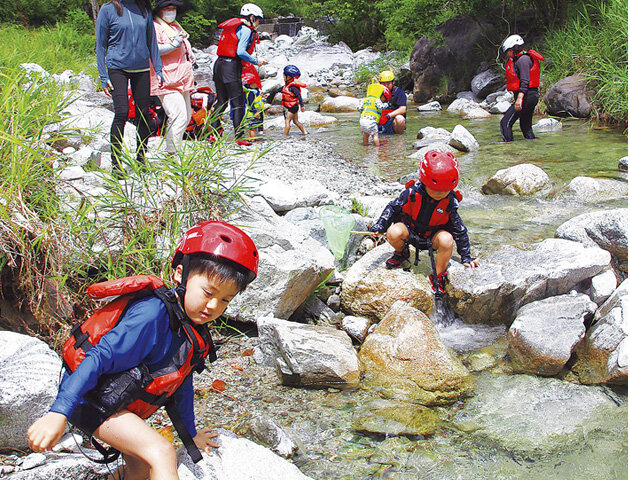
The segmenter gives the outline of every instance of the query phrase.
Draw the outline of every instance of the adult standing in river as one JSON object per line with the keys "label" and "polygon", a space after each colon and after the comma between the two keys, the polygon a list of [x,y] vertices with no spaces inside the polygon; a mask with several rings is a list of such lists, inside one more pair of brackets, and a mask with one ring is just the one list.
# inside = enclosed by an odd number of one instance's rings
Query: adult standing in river
{"label": "adult standing in river", "polygon": [[379,73],[379,80],[381,84],[388,88],[391,93],[388,108],[383,109],[381,119],[379,122],[379,132],[386,134],[401,134],[405,131],[406,127],[407,98],[405,92],[400,88],[394,85],[395,74],[391,71],[387,70]]}
{"label": "adult standing in river", "polygon": [[97,65],[102,86],[106,94],[112,97],[114,106],[114,118],[111,129],[111,143],[112,157],[115,162],[114,168],[122,169],[121,160],[124,128],[128,118],[129,109],[128,84],[130,84],[138,117],[137,136],[137,161],[144,163],[147,144],[151,133],[148,121],[150,115],[148,110],[150,97],[150,69],[152,64],[160,83],[163,82],[162,65],[157,44],[152,15],[150,0],[111,0],[100,8],[96,24],[96,47]]}
{"label": "adult standing in river", "polygon": [[158,46],[163,64],[164,84],[161,85],[153,70],[151,77],[151,95],[159,97],[167,117],[166,134],[166,149],[169,154],[173,154],[181,150],[185,130],[189,123],[191,116],[190,92],[194,89],[194,79],[193,68],[195,61],[190,44],[188,40],[188,35],[176,20],[176,15],[183,5],[179,0],[158,0],[153,10],[154,18],[154,25]]}
{"label": "adult standing in river", "polygon": [[251,142],[242,138],[244,132],[240,129],[243,116],[243,88],[241,80],[242,62],[248,63],[252,65],[259,65],[259,61],[253,55],[256,44],[259,43],[257,28],[263,17],[263,12],[260,7],[252,3],[247,3],[240,9],[240,18],[231,18],[218,25],[222,30],[219,40],[217,52],[218,58],[214,64],[213,77],[217,94],[216,106],[213,115],[217,115],[212,125],[216,132],[220,131],[220,117],[230,101],[233,114],[233,122],[236,139],[236,143],[243,145],[251,145]]}
{"label": "adult standing in river", "polygon": [[505,113],[500,123],[501,134],[505,142],[513,141],[512,126],[519,119],[520,129],[526,139],[535,139],[532,127],[533,114],[539,99],[538,87],[540,82],[540,61],[544,60],[543,56],[532,49],[524,51],[524,39],[518,35],[511,35],[502,43],[502,50],[508,58],[505,69],[508,91],[516,92],[516,100]]}

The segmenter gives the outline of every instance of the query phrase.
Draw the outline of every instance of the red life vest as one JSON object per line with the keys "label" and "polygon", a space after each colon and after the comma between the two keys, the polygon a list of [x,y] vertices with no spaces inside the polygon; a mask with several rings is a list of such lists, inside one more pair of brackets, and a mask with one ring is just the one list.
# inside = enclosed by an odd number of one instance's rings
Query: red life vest
{"label": "red life vest", "polygon": [[305,88],[306,86],[304,83],[293,80],[288,83],[282,88],[282,105],[287,108],[290,108],[299,105],[299,100],[297,96],[291,91],[289,87],[294,86],[300,88]]}
{"label": "red life vest", "polygon": [[533,64],[530,70],[530,78],[528,88],[534,88],[539,86],[540,82],[540,62],[545,60],[541,54],[532,49],[521,53],[515,57],[509,58],[506,64],[505,71],[508,91],[518,91],[520,87],[520,79],[515,70],[514,65],[515,60],[522,55],[528,55],[532,58]]}
{"label": "red life vest", "polygon": [[166,287],[160,278],[149,275],[139,275],[95,284],[88,287],[87,293],[91,298],[100,299],[114,296],[118,297],[98,310],[83,322],[74,326],[70,337],[63,346],[63,363],[69,372],[73,372],[84,359],[87,351],[99,342],[104,335],[117,325],[119,320],[133,301],[154,294],[164,302],[168,310],[172,329],[181,327],[186,337],[180,349],[167,366],[160,370],[160,375],[152,377],[152,381],[146,386],[141,399],[137,399],[125,407],[143,419],[147,418],[161,406],[165,405],[188,376],[195,370],[203,370],[205,357],[210,357],[210,361],[216,360],[216,354],[210,334],[206,326],[193,326],[187,321],[183,321],[183,311],[179,316],[176,312],[181,310],[174,295]]}
{"label": "red life vest", "polygon": [[218,44],[217,55],[227,57],[237,57],[236,53],[239,39],[235,32],[241,25],[245,26],[254,32],[254,37],[247,50],[248,54],[253,54],[256,44],[260,43],[258,33],[254,28],[243,23],[242,18],[230,18],[217,26],[222,29]]}
{"label": "red life vest", "polygon": [[[451,201],[453,197],[460,201],[462,200],[463,196],[459,190],[450,191],[446,197],[432,206],[432,210],[428,224],[420,224],[418,217],[421,212],[423,200],[422,193],[413,189],[410,193],[407,201],[402,207],[402,221],[407,224],[417,233],[427,239],[438,230],[443,229],[448,223],[450,219],[451,205]],[[404,186],[409,189],[419,181],[415,179],[411,179]]]}

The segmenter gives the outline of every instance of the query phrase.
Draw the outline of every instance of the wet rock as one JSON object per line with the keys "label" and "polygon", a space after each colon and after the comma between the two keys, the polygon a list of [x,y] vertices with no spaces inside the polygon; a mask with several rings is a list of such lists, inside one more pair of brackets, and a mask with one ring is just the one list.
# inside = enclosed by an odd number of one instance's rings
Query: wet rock
{"label": "wet rock", "polygon": [[351,315],[348,315],[343,318],[342,323],[342,327],[345,332],[352,338],[356,339],[359,343],[363,342],[371,325],[372,324],[370,320],[364,317],[360,317]]}
{"label": "wet rock", "polygon": [[330,88],[328,91],[329,96],[334,98],[335,97],[345,96],[346,97],[355,97],[355,95],[349,90],[342,89],[334,87],[335,88]]}
{"label": "wet rock", "polygon": [[441,138],[422,138],[424,139],[414,141],[412,145],[417,150],[432,146],[434,144],[441,144],[443,145],[445,140]]}
{"label": "wet rock", "polygon": [[581,243],[557,239],[548,239],[521,249],[513,246],[505,247],[482,259],[480,267],[473,269],[451,268],[449,276],[450,284],[447,288],[449,305],[469,323],[511,324],[518,309],[526,304],[552,296],[565,294],[576,288],[578,284],[597,275],[610,266],[610,253],[597,247],[584,247]]}
{"label": "wet rock", "polygon": [[486,70],[476,75],[475,75],[471,81],[471,90],[478,98],[484,98],[489,94],[494,91],[502,85],[505,79],[491,70]]}
{"label": "wet rock", "polygon": [[437,413],[429,408],[416,404],[390,400],[377,400],[362,407],[353,423],[353,427],[356,431],[389,435],[432,435],[440,428],[441,422]]}
{"label": "wet rock", "polygon": [[275,366],[284,385],[308,387],[319,387],[356,388],[359,383],[359,368],[356,353],[348,336],[343,332],[331,327],[306,325],[268,317],[258,319],[259,345],[266,357],[266,364]]}
{"label": "wet rock", "polygon": [[549,132],[558,131],[562,129],[562,123],[556,119],[550,118],[545,118],[540,120],[532,126],[533,132]]}
{"label": "wet rock", "polygon": [[628,186],[627,182],[617,180],[586,177],[576,177],[568,184],[566,193],[578,197],[582,199],[591,201],[613,199],[626,197],[628,194]]}
{"label": "wet rock", "polygon": [[490,117],[491,115],[488,111],[483,108],[479,107],[479,108],[474,109],[467,112],[465,116],[466,119],[481,119]]}
{"label": "wet rock", "polygon": [[601,389],[568,383],[560,380],[526,375],[505,375],[497,376],[485,373],[478,376],[474,397],[468,400],[456,415],[453,424],[468,434],[468,439],[483,446],[497,447],[519,458],[537,459],[559,450],[583,444],[585,432],[594,428],[612,414],[618,417],[625,415]]}
{"label": "wet rock", "polygon": [[492,194],[496,194],[522,196],[527,196],[532,195],[540,191],[548,190],[550,186],[550,180],[548,175],[541,168],[531,164],[522,164],[499,170],[489,179],[482,185],[482,192],[487,195]]}
{"label": "wet rock", "polygon": [[[299,111],[298,116],[299,121],[306,127],[329,126],[339,121],[333,116],[324,116],[317,112],[307,110],[303,112]],[[283,129],[285,122],[283,117],[270,119],[265,121],[264,129],[276,128]],[[298,127],[293,126],[294,130]]]}
{"label": "wet rock", "polygon": [[[11,480],[65,480],[69,479],[102,480],[106,479],[111,469],[111,467],[93,462],[81,453],[51,453],[43,454],[39,453],[26,456],[20,470],[10,476]],[[29,457],[33,457],[35,455],[39,458],[44,457],[44,461],[38,465],[29,465],[30,461]],[[84,449],[85,453],[92,458],[101,458],[100,454],[91,449]]]}
{"label": "wet rock", "polygon": [[451,113],[468,115],[469,113],[474,111],[480,108],[478,103],[472,100],[464,98],[459,98],[454,101],[447,107],[447,111]]}
{"label": "wet rock", "polygon": [[528,373],[546,376],[552,376],[558,374],[567,363],[575,347],[584,337],[586,329],[584,324],[591,319],[597,307],[585,294],[565,294],[530,303],[520,308],[508,332],[508,353],[511,359],[513,367],[518,373]]}
{"label": "wet rock", "polygon": [[592,110],[592,106],[587,89],[587,81],[585,77],[581,75],[574,75],[562,79],[550,87],[545,95],[544,100],[547,107],[547,113],[554,116],[584,118],[588,118]]}
{"label": "wet rock", "polygon": [[361,105],[361,100],[357,98],[353,97],[345,96],[339,96],[335,97],[330,97],[326,98],[320,106],[321,112],[328,113],[351,112],[357,112],[357,110]]}
{"label": "wet rock", "polygon": [[254,322],[260,315],[270,315],[280,318],[288,318],[306,299],[320,282],[334,270],[334,257],[328,250],[302,230],[276,214],[261,196],[246,199],[246,204],[230,218],[234,224],[242,225],[258,247],[260,261],[258,277],[248,288],[231,302],[227,312],[228,315],[243,321]]}
{"label": "wet rock", "polygon": [[417,138],[420,139],[439,139],[444,141],[444,143],[448,143],[448,139],[450,139],[451,133],[447,130],[443,128],[425,127],[418,131]]}
{"label": "wet rock", "polygon": [[590,294],[590,299],[598,305],[600,305],[605,301],[613,294],[617,287],[617,279],[613,270],[611,269],[593,277],[591,281]]}
{"label": "wet rock", "polygon": [[417,107],[417,111],[422,112],[434,112],[441,111],[442,107],[440,103],[436,101],[434,101],[427,104],[422,105]]}
{"label": "wet rock", "polygon": [[486,104],[490,105],[495,104],[501,102],[513,103],[514,99],[513,93],[506,91],[505,86],[502,89],[488,95],[485,100]]}
{"label": "wet rock", "polygon": [[452,355],[441,339],[434,325],[425,314],[402,301],[397,301],[383,319],[365,340],[359,353],[359,358],[365,382],[369,387],[377,390],[386,396],[420,403],[426,405],[440,405],[449,404],[472,393],[473,380],[469,372],[457,358]]}
{"label": "wet rock", "polygon": [[489,108],[489,112],[493,114],[503,114],[509,109],[512,104],[512,102],[506,101],[500,101],[495,103]]}
{"label": "wet rock", "polygon": [[57,395],[61,368],[61,361],[58,355],[40,340],[29,336],[7,331],[0,331],[0,448],[27,450],[26,431],[33,422],[48,411]]}
{"label": "wet rock", "polygon": [[619,170],[624,171],[628,171],[628,156],[625,156],[619,159],[618,166]]}
{"label": "wet rock", "polygon": [[421,148],[414,153],[408,156],[408,158],[417,159],[422,160],[428,151],[437,150],[443,152],[449,152],[455,154],[460,152],[458,150],[447,143],[436,142]]}
{"label": "wet rock", "polygon": [[308,480],[312,478],[305,475],[294,465],[266,448],[248,440],[237,436],[226,430],[218,429],[219,436],[215,439],[220,445],[219,449],[210,454],[202,453],[204,459],[195,465],[182,447],[178,451],[178,475],[181,480],[236,480],[245,479],[268,480]]}
{"label": "wet rock", "polygon": [[498,364],[497,360],[492,354],[485,352],[474,352],[463,359],[464,365],[472,372],[479,372],[493,368]]}
{"label": "wet rock", "polygon": [[583,214],[569,220],[558,227],[555,233],[555,237],[579,242],[588,247],[598,246],[610,252],[618,268],[627,274],[628,270],[627,262],[628,254],[628,211],[624,208],[609,210],[602,210]]}
{"label": "wet rock", "polygon": [[290,458],[297,453],[298,448],[289,435],[285,432],[270,418],[263,416],[255,416],[252,421],[250,427],[252,433],[256,439],[280,455],[285,458]]}
{"label": "wet rock", "polygon": [[630,306],[628,298],[628,280],[625,280],[617,289],[613,295],[596,311],[593,323],[587,332],[585,339],[576,349],[578,360],[572,369],[578,373],[580,382],[587,384],[607,383],[618,384],[627,384],[628,372],[628,325],[625,316]]}
{"label": "wet rock", "polygon": [[376,321],[382,320],[398,300],[403,300],[413,307],[427,313],[431,312],[434,307],[434,298],[428,281],[425,277],[399,269],[385,269],[385,262],[393,253],[393,248],[387,243],[372,249],[347,270],[342,286],[341,299],[343,310],[355,316],[364,316]]}
{"label": "wet rock", "polygon": [[479,149],[479,144],[475,138],[466,128],[461,125],[456,125],[451,133],[450,138],[448,143],[453,147],[459,150],[464,152],[468,152]]}

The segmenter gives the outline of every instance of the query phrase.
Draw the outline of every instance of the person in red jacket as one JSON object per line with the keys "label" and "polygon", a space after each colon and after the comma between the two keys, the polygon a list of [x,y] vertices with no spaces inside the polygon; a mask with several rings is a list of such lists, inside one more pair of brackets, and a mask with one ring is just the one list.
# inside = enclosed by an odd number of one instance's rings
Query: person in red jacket
{"label": "person in red jacket", "polygon": [[[60,386],[58,396],[49,412],[34,422],[26,433],[31,450],[38,452],[50,450],[62,437],[68,421],[88,435],[104,441],[123,454],[126,464],[108,478],[124,478],[130,480],[178,479],[176,456],[174,446],[143,420],[144,416],[134,406],[143,396],[107,417],[89,394],[113,376],[141,366],[152,377],[163,379],[162,383],[169,384],[173,369],[178,375],[203,344],[193,344],[181,333],[186,328],[202,333],[206,326],[223,314],[231,300],[257,276],[259,258],[255,244],[245,232],[224,222],[208,221],[199,223],[186,232],[175,251],[171,264],[174,270],[173,279],[177,286],[170,291],[179,316],[185,317],[177,324],[171,324],[167,307],[157,296],[149,295],[131,302],[116,325],[85,353],[85,357],[71,374],[66,372]],[[198,448],[208,452],[219,445],[212,440],[216,435],[207,428],[196,430],[193,403],[194,394],[191,371],[185,370],[185,378],[172,395],[187,432]]]}
{"label": "person in red jacket", "polygon": [[501,134],[505,142],[513,141],[512,126],[519,119],[520,129],[526,139],[535,139],[532,127],[532,117],[539,99],[538,89],[540,82],[540,62],[545,58],[533,49],[527,50],[523,49],[524,41],[520,35],[511,35],[502,44],[503,51],[508,57],[505,69],[507,85],[507,90],[515,92],[516,96],[515,102],[505,113],[500,123]]}

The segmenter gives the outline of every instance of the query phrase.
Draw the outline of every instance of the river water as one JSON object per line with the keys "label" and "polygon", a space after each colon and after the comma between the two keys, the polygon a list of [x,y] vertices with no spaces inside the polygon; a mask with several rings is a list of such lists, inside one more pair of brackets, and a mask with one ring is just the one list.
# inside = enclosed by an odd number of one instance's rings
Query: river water
{"label": "river water", "polygon": [[[488,368],[476,375],[476,395],[451,406],[430,409],[440,418],[434,433],[423,435],[388,435],[364,433],[356,425],[360,419],[391,425],[392,417],[412,418],[421,413],[417,405],[387,404],[377,393],[364,389],[353,391],[298,389],[280,386],[273,372],[249,362],[232,395],[259,404],[259,411],[275,420],[299,442],[301,451],[294,461],[303,472],[316,479],[425,479],[429,480],[512,479],[542,480],[557,479],[593,479],[610,480],[627,478],[627,388],[577,385],[566,381],[512,374],[506,358],[506,328],[456,323],[438,328],[444,341],[469,368],[484,362]],[[627,137],[617,131],[593,127],[587,122],[575,120],[563,121],[564,128],[556,133],[539,134],[536,141],[524,141],[515,125],[515,143],[501,143],[498,131],[499,116],[481,120],[468,120],[447,113],[419,114],[411,105],[405,136],[388,136],[382,147],[362,147],[357,114],[337,114],[338,125],[325,129],[311,129],[311,135],[330,141],[348,161],[369,167],[370,172],[392,181],[417,169],[417,160],[408,159],[418,129],[427,126],[451,129],[460,122],[476,137],[482,147],[476,152],[458,156],[461,167],[461,187],[465,197],[459,212],[468,226],[474,250],[482,253],[495,248],[552,237],[556,227],[573,216],[596,209],[627,207],[627,199],[577,198],[563,194],[563,188],[576,176],[625,179],[617,167],[619,158],[627,154]],[[524,162],[536,164],[545,170],[553,182],[553,191],[545,197],[527,198],[481,195],[480,186],[499,169]],[[207,418],[216,425],[233,426],[243,409],[223,397],[208,404]],[[231,375],[227,367],[215,375]]]}

